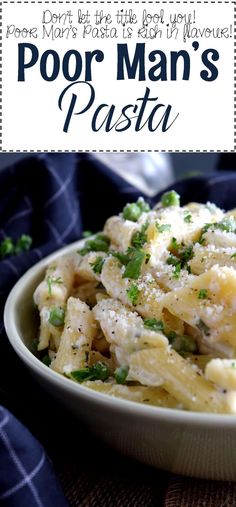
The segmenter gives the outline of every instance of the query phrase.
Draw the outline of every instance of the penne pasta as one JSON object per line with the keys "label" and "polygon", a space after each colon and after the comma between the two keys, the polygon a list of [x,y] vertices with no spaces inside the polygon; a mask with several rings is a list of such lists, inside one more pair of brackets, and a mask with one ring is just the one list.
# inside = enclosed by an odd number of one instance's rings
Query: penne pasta
{"label": "penne pasta", "polygon": [[68,299],[65,320],[65,324],[57,354],[51,365],[51,368],[61,373],[65,373],[67,374],[74,370],[86,367],[88,365],[90,352],[93,338],[96,333],[96,326],[92,312],[86,304],[77,298],[71,298]]}
{"label": "penne pasta", "polygon": [[40,321],[38,350],[40,358],[48,350],[48,362],[51,368],[88,388],[111,396],[156,406],[204,412],[236,414],[236,210],[226,213],[211,203],[201,204],[193,202],[181,207],[177,192],[171,191],[163,195],[160,202],[152,210],[142,197],[133,203],[128,203],[119,214],[108,219],[103,231],[86,240],[83,247],[71,256],[59,258],[47,268],[44,279],[35,290],[34,299],[39,311]]}
{"label": "penne pasta", "polygon": [[59,343],[61,332],[60,326],[55,326],[50,324],[50,313],[53,308],[59,308],[64,309],[66,302],[72,291],[74,278],[74,259],[73,255],[68,257],[63,257],[58,259],[49,266],[46,272],[44,280],[39,284],[34,293],[34,302],[38,307],[40,314],[40,328],[38,350],[43,350],[49,346],[50,340],[54,342],[54,346],[57,348]]}
{"label": "penne pasta", "polygon": [[[199,329],[201,333],[203,342],[209,344],[212,349],[223,351],[225,345],[225,354],[231,356],[236,349],[236,334],[234,331],[236,328],[236,315],[235,311],[236,299],[236,272],[233,268],[214,266],[213,268],[199,276],[192,282],[184,288],[171,292],[165,296],[164,306],[174,315],[190,325]],[[202,294],[206,296],[204,298],[198,297]]]}
{"label": "penne pasta", "polygon": [[[151,274],[144,275],[134,284],[127,278],[123,277],[124,270],[120,266],[118,260],[111,257],[105,261],[101,276],[101,280],[107,292],[112,298],[117,299],[134,310],[136,310],[144,317],[154,316],[158,319],[161,315],[162,311],[162,305],[161,303],[164,293],[160,286],[158,286]],[[138,296],[136,301],[129,297],[129,291],[133,286],[137,287],[137,292]]]}
{"label": "penne pasta", "polygon": [[163,349],[156,349],[144,350],[133,354],[130,360],[130,376],[136,380],[140,380],[140,371],[142,378],[147,385],[159,385],[163,387],[189,410],[196,411],[226,413],[236,413],[236,390],[234,394],[220,391],[210,382],[200,374],[200,372],[173,350],[161,348]]}
{"label": "penne pasta", "polygon": [[232,390],[236,390],[236,360],[224,359],[216,358],[210,360],[207,364],[205,370],[205,374],[206,378],[213,382],[217,385],[225,389]]}
{"label": "penne pasta", "polygon": [[136,312],[132,312],[119,302],[112,299],[104,299],[97,304],[93,311],[95,318],[99,323],[102,330],[107,340],[110,344],[111,351],[115,354],[118,363],[121,362],[121,353],[123,358],[123,364],[129,364],[129,357],[134,351],[151,347],[168,347],[168,339],[161,333],[145,328],[143,320]]}
{"label": "penne pasta", "polygon": [[155,388],[144,386],[130,386],[132,385],[127,386],[115,384],[100,382],[102,381],[88,381],[83,383],[85,386],[96,391],[116,397],[140,403],[144,403],[148,405],[152,405],[171,408],[182,408],[182,405],[166,391],[162,388]]}
{"label": "penne pasta", "polygon": [[100,275],[99,271],[96,267],[99,261],[102,262],[106,255],[104,252],[90,252],[81,258],[79,263],[76,267],[75,272],[76,281],[78,285],[88,282],[100,282]]}

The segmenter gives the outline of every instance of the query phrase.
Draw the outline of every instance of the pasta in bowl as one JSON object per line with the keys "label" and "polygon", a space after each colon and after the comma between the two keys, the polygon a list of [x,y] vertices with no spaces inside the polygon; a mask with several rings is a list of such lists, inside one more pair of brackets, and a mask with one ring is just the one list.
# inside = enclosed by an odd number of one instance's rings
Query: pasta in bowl
{"label": "pasta in bowl", "polygon": [[173,191],[164,194],[154,210],[140,197],[136,203],[127,204],[119,215],[109,218],[105,224],[103,231],[85,240],[83,246],[69,254],[56,257],[47,267],[44,278],[34,292],[34,301],[40,314],[40,327],[37,347],[40,358],[54,371],[87,388],[108,395],[159,407],[220,414],[236,414],[236,210],[226,213],[211,203],[203,204],[191,203],[181,208],[178,194]]}
{"label": "pasta in bowl", "polygon": [[[32,267],[16,284],[9,295],[4,312],[5,327],[10,341],[17,354],[37,380],[67,411],[85,422],[88,427],[107,443],[119,451],[153,466],[188,475],[211,479],[236,480],[236,443],[234,367],[234,284],[235,240],[234,211],[226,214],[211,204],[190,204],[181,208],[178,196],[172,192],[163,196],[161,203],[152,211],[142,199],[127,206],[119,215],[108,219],[102,233],[79,241],[55,252]],[[83,438],[83,431],[78,431],[74,438]]]}

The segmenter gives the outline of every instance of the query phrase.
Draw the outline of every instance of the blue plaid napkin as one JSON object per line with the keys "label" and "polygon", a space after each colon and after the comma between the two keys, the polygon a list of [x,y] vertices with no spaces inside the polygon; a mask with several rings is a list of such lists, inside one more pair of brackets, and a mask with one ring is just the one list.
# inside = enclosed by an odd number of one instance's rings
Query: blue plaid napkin
{"label": "blue plaid napkin", "polygon": [[21,507],[50,507],[54,505],[57,507],[67,507],[67,503],[62,492],[61,487],[55,476],[55,474],[43,447],[39,443],[29,432],[9,411],[0,406],[0,504],[4,506]]}
{"label": "blue plaid napkin", "polygon": [[[0,355],[3,359],[0,370],[0,400],[30,426],[29,401],[35,398],[31,396],[34,386],[27,373],[9,345],[5,335],[2,320],[3,305],[11,288],[21,275],[32,265],[51,252],[79,238],[84,228],[95,232],[101,229],[106,218],[120,211],[127,201],[132,202],[142,193],[89,155],[59,154],[33,156],[0,172],[0,242],[9,235],[15,240],[22,234],[27,234],[33,237],[33,243],[30,251],[0,260]],[[50,464],[40,444],[7,410],[2,408],[0,412],[0,499],[5,505],[21,507],[38,505],[46,507],[50,505],[62,506],[67,504]],[[208,177],[202,176],[176,183],[173,188],[181,194],[183,204],[190,200],[204,202],[209,200],[226,209],[236,206],[236,176],[230,173],[222,175],[216,173]],[[159,198],[158,194],[154,199],[146,199],[153,205]]]}

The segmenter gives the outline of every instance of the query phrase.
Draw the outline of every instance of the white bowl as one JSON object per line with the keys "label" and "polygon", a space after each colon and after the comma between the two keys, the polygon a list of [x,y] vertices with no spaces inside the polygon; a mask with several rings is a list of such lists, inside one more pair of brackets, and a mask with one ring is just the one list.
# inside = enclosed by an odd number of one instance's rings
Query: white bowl
{"label": "white bowl", "polygon": [[36,310],[34,309],[32,296],[35,288],[44,275],[45,267],[52,261],[60,255],[71,252],[81,246],[83,242],[79,241],[58,251],[44,259],[29,270],[17,283],[12,290],[7,300],[4,316],[6,330],[10,341],[16,352],[37,379],[39,383],[76,416],[85,421],[90,429],[115,448],[128,455],[150,465],[177,473],[203,478],[223,480],[236,480],[236,417],[231,415],[224,415],[206,414],[154,407],[116,398],[91,390],[64,377],[48,368],[31,353],[30,344],[37,330]]}

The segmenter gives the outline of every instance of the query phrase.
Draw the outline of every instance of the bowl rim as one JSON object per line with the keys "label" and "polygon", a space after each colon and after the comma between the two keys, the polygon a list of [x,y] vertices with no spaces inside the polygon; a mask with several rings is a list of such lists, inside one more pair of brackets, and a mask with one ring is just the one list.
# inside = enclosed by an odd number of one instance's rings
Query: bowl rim
{"label": "bowl rim", "polygon": [[22,340],[16,324],[15,315],[15,311],[16,304],[25,287],[29,282],[31,278],[35,276],[52,261],[62,255],[69,254],[84,244],[85,239],[81,239],[55,251],[32,266],[17,282],[11,290],[7,299],[4,310],[4,324],[9,342],[19,357],[27,366],[46,380],[59,387],[80,397],[85,398],[101,406],[106,406],[115,411],[130,413],[134,416],[146,417],[158,421],[163,420],[167,422],[178,422],[186,425],[189,424],[200,427],[218,427],[236,428],[236,420],[234,414],[220,414],[197,412],[171,408],[158,407],[120,398],[96,391],[73,381],[56,372],[45,365],[29,350]]}

